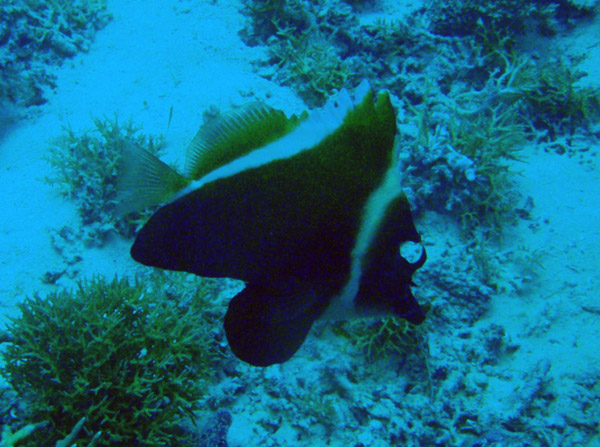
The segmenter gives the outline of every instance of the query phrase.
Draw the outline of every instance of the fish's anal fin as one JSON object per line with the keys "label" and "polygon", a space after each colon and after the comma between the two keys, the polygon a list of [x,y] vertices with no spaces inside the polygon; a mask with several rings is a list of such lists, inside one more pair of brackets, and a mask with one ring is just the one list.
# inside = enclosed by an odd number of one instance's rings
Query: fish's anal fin
{"label": "fish's anal fin", "polygon": [[146,150],[131,143],[127,143],[124,147],[122,155],[117,168],[117,212],[122,216],[170,200],[176,193],[184,188],[191,182],[174,169]]}
{"label": "fish's anal fin", "polygon": [[187,177],[197,180],[212,171],[233,161],[266,144],[279,138],[296,126],[303,117],[299,118],[293,115],[290,119],[282,112],[259,102],[253,102],[243,106],[238,110],[217,117],[201,126],[187,149],[185,173]]}
{"label": "fish's anal fin", "polygon": [[226,335],[231,349],[238,358],[252,365],[263,367],[285,362],[293,356],[303,343],[314,322],[320,314],[324,303],[319,301],[319,297],[314,291],[297,289],[291,291],[273,287],[248,284],[245,289],[234,297],[229,304],[224,323]]}

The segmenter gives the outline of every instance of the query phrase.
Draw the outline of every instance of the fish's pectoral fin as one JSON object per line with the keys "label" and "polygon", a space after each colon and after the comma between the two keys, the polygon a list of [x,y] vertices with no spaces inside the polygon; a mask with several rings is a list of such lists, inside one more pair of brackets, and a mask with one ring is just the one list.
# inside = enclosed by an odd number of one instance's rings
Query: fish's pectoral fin
{"label": "fish's pectoral fin", "polygon": [[227,338],[230,346],[235,355],[242,360],[255,366],[268,366],[286,361],[291,358],[303,343],[313,323],[322,311],[322,302],[314,291],[300,290],[293,291],[265,286],[248,284],[245,289],[233,298],[229,304],[224,323]]}
{"label": "fish's pectoral fin", "polygon": [[190,181],[150,152],[132,143],[128,143],[124,146],[122,155],[117,168],[117,212],[122,216],[169,200],[179,191],[188,185]]}

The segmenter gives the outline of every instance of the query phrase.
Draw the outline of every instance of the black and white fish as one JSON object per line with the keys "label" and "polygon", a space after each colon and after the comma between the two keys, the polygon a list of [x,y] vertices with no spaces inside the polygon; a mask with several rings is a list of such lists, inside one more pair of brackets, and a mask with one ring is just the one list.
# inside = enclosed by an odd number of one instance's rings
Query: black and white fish
{"label": "black and white fish", "polygon": [[423,247],[417,260],[411,263],[401,255],[400,247],[407,242],[420,242],[401,183],[401,177],[394,148],[396,117],[387,92],[376,97],[367,82],[363,82],[353,97],[343,89],[321,109],[292,117],[262,104],[253,104],[201,128],[188,149],[185,175],[180,174],[150,154],[138,149],[126,155],[122,208],[132,210],[162,201],[166,202],[140,230],[131,249],[131,256],[142,264],[209,277],[229,277],[245,281],[246,287],[230,301],[224,323],[227,337],[234,354],[252,365],[265,366],[285,362],[300,348],[315,320],[319,318],[337,319],[390,314],[418,324],[425,318],[410,289],[413,273],[425,263],[426,255]]}

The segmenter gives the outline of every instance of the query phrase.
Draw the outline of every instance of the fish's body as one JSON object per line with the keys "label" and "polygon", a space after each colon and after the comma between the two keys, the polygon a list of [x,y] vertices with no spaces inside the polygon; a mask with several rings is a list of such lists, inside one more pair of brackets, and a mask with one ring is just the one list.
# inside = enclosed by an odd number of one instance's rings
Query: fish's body
{"label": "fish's body", "polygon": [[[425,262],[425,251],[413,265],[400,255],[400,246],[406,241],[419,242],[420,238],[413,224],[407,200],[401,191],[400,174],[394,162],[395,115],[387,93],[380,94],[376,101],[367,84],[359,86],[355,102],[344,89],[325,108],[307,116],[287,118],[280,112],[261,106],[255,106],[215,126],[201,130],[192,144],[188,158],[187,178],[175,174],[162,163],[141,155],[153,185],[141,203],[149,202],[148,196],[164,197],[158,178],[172,185],[163,187],[176,197],[157,211],[139,232],[131,250],[132,257],[143,264],[210,277],[229,277],[243,280],[247,287],[231,300],[225,319],[225,330],[232,350],[241,359],[254,365],[265,366],[286,361],[298,350],[317,317],[337,318],[390,313],[420,324],[424,317],[410,290],[412,273]],[[141,181],[135,181],[126,187],[133,195]]]}

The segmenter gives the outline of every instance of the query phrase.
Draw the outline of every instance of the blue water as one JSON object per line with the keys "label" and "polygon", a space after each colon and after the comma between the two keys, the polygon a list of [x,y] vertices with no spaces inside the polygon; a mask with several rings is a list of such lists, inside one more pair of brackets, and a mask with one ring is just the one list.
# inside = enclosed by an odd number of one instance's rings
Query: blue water
{"label": "blue water", "polygon": [[[412,290],[427,317],[419,327],[407,327],[403,321],[378,318],[348,322],[317,322],[296,354],[284,364],[256,369],[235,357],[228,346],[222,323],[229,300],[243,289],[243,282],[221,279],[209,283],[210,300],[199,311],[209,337],[205,350],[213,353],[202,397],[191,406],[196,418],[178,414],[172,421],[198,445],[261,446],[600,446],[598,423],[600,416],[597,355],[600,230],[596,198],[600,192],[598,161],[600,126],[600,56],[598,2],[490,2],[292,1],[119,1],[75,3],[14,0],[0,4],[0,158],[2,167],[0,209],[0,313],[3,324],[21,316],[18,304],[35,295],[50,297],[91,277],[142,277],[151,293],[161,272],[134,262],[129,253],[137,225],[126,226],[115,211],[117,178],[115,141],[164,142],[158,156],[183,173],[187,147],[200,127],[257,100],[287,114],[315,113],[343,88],[352,93],[365,78],[376,92],[389,91],[396,118],[395,161],[428,260],[414,275]],[[0,397],[0,422],[3,426],[2,444],[27,423],[40,423],[43,416],[27,414],[39,397],[15,392],[14,376],[4,369]],[[99,445],[108,445],[115,427],[95,413],[93,392],[74,419],[87,418],[75,444],[84,447],[99,431]],[[191,276],[175,276],[164,283],[164,301],[186,310],[200,281]],[[53,444],[68,434],[57,421],[36,428],[22,441]],[[145,359],[149,347],[120,360],[124,365]],[[16,343],[9,328],[2,331],[2,352]],[[160,445],[147,434],[122,445]],[[103,133],[97,123],[120,124],[118,134]],[[62,403],[52,402],[44,419],[50,420]],[[61,178],[61,162],[77,166]],[[83,140],[91,150],[85,153],[72,150]],[[157,395],[157,405],[170,409],[170,400]],[[138,407],[133,397],[127,421]]]}

